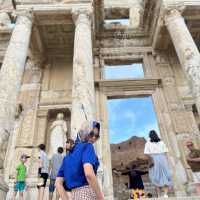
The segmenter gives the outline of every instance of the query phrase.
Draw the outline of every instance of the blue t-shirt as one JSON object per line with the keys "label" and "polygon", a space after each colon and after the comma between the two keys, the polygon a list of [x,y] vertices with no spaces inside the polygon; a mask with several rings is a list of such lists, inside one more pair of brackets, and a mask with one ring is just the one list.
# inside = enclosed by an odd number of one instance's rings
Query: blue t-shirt
{"label": "blue t-shirt", "polygon": [[89,184],[88,183],[86,177],[85,177],[83,165],[86,163],[90,163],[93,167],[95,174],[97,173],[97,170],[99,166],[99,162],[94,149],[93,145],[90,143],[78,143],[68,155],[66,155],[58,172],[58,177],[64,177],[64,179],[66,186],[70,189],[72,189],[84,186]]}

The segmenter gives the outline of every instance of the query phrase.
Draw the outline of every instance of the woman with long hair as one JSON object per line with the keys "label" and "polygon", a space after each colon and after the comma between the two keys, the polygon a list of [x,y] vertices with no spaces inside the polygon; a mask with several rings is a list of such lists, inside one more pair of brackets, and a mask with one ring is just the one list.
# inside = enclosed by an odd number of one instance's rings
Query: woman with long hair
{"label": "woman with long hair", "polygon": [[100,124],[95,121],[91,123],[86,122],[81,128],[79,136],[81,136],[79,141],[75,143],[74,147],[70,151],[68,155],[66,155],[64,159],[56,180],[56,187],[60,195],[62,200],[68,200],[63,185],[64,181],[66,186],[71,190],[72,198],[74,200],[104,200],[104,197],[97,180],[96,176],[98,167],[99,167],[99,162],[95,152],[93,144],[97,141],[100,136],[99,131],[100,133]]}
{"label": "woman with long hair", "polygon": [[153,163],[150,167],[149,170],[149,176],[151,181],[156,187],[157,192],[158,196],[161,196],[162,189],[164,192],[164,197],[167,198],[168,196],[168,191],[170,186],[172,186],[172,177],[171,172],[168,161],[167,157],[168,149],[163,141],[162,142],[155,130],[151,130],[149,134],[149,136],[150,140],[146,142],[145,146],[144,153],[152,159]]}

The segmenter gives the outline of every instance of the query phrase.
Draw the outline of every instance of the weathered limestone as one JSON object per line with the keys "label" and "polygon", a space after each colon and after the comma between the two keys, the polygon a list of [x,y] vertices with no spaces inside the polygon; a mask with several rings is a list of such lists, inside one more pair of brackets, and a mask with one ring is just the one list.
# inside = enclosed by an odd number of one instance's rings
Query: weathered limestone
{"label": "weathered limestone", "polygon": [[193,90],[194,95],[196,99],[196,105],[199,112],[200,114],[200,54],[196,45],[188,29],[183,17],[181,15],[179,11],[175,9],[172,9],[165,17],[165,22],[176,50],[179,60],[188,78],[191,82]]}
{"label": "weathered limestone", "polygon": [[11,25],[11,21],[7,13],[5,12],[1,13],[0,14],[0,29],[5,28]]}
{"label": "weathered limestone", "polygon": [[83,10],[73,11],[73,18],[76,26],[75,31],[74,49],[73,66],[73,75],[72,98],[72,111],[71,128],[72,132],[71,133],[73,138],[75,138],[78,130],[81,124],[86,120],[93,120],[95,115],[95,100],[94,83],[93,60],[92,52],[91,17],[91,13],[87,11]]}
{"label": "weathered limestone", "polygon": [[[195,121],[192,106],[194,102],[190,87],[184,73],[187,72],[190,79],[194,83],[196,91],[199,95],[198,84],[199,75],[195,75],[195,71],[199,70],[199,54],[188,30],[181,16],[172,10],[166,17],[165,21],[175,44],[183,68],[177,60],[176,52],[171,47],[169,37],[163,24],[163,14],[166,8],[178,8],[180,0],[147,1],[143,0],[102,0],[95,2],[88,0],[42,0],[37,2],[33,0],[17,0],[16,11],[11,11],[6,15],[7,7],[3,7],[0,14],[0,66],[5,55],[5,59],[1,70],[0,81],[0,126],[3,125],[0,137],[0,141],[6,141],[4,146],[0,145],[0,152],[2,158],[0,164],[4,161],[4,167],[2,177],[0,174],[0,200],[5,198],[7,191],[6,182],[9,186],[8,199],[13,193],[13,176],[21,154],[26,153],[31,156],[27,163],[28,182],[29,188],[25,197],[30,200],[36,200],[38,160],[38,144],[46,143],[48,153],[51,138],[49,128],[59,112],[64,113],[69,129],[72,129],[72,137],[75,138],[81,123],[86,120],[93,120],[97,115],[97,120],[101,122],[101,137],[95,145],[100,164],[97,177],[105,196],[106,200],[121,200],[129,192],[124,184],[120,185],[115,178],[113,184],[111,156],[109,137],[109,125],[107,105],[107,100],[109,99],[152,96],[161,136],[169,148],[169,156],[174,176],[174,196],[196,195],[193,189],[192,171],[186,160],[188,153],[185,143],[189,139],[195,142],[195,147],[200,148],[198,124],[199,120]],[[136,80],[105,80],[104,73],[104,65],[114,65],[131,64],[137,62],[143,63],[144,69],[144,78]],[[184,11],[190,31],[198,42],[199,37],[198,32],[200,26],[197,22],[200,18],[198,14],[200,2],[196,1],[184,1]],[[9,15],[13,16],[21,10],[33,8],[35,20],[28,56],[27,52],[32,23],[26,16],[18,17],[18,21],[9,45],[10,36],[13,25],[10,20]],[[128,16],[129,11],[130,24],[126,26],[104,26],[104,19],[122,19]],[[23,108],[14,121],[15,109],[20,102]],[[191,105],[190,111],[185,109],[185,105]],[[185,199],[200,199],[195,197],[180,198]],[[95,67],[93,67],[93,53],[95,58]],[[4,160],[4,154],[7,145],[8,149]],[[121,189],[117,192],[112,192],[117,190],[116,184]],[[10,0],[3,1],[10,5]],[[153,191],[146,187],[146,192]],[[10,132],[12,136],[7,143]],[[73,22],[72,17],[75,24],[75,34]],[[46,199],[49,192],[45,192]],[[8,46],[8,52],[4,54]],[[67,136],[71,135],[69,130]],[[25,60],[25,69],[23,73]]]}
{"label": "weathered limestone", "polygon": [[6,197],[8,190],[8,186],[7,185],[4,181],[3,175],[2,177],[0,174],[0,198],[1,200],[5,200],[6,198]]}
{"label": "weathered limestone", "polygon": [[144,11],[142,6],[142,2],[144,1],[139,0],[141,1],[138,1],[133,5],[132,6],[130,9],[129,13],[130,23],[130,27],[135,29],[140,27],[142,18],[142,14]]}
{"label": "weathered limestone", "polygon": [[21,82],[28,51],[29,43],[31,33],[32,23],[31,17],[32,17],[31,13],[23,13],[17,17],[17,21],[11,37],[9,45],[7,49],[1,70],[0,77],[0,105],[1,103],[0,112],[0,152],[1,150],[0,159],[0,169],[4,168],[3,167],[3,163],[6,150],[7,146],[7,142],[10,134],[12,132],[14,121],[16,108],[16,104],[19,90],[20,90]]}

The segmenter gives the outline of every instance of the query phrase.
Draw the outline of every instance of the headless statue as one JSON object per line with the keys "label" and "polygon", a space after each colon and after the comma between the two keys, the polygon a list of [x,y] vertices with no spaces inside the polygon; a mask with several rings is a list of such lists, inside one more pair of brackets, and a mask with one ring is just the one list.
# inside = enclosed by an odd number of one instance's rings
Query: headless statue
{"label": "headless statue", "polygon": [[50,149],[49,154],[52,155],[55,153],[57,153],[57,148],[60,147],[64,147],[65,143],[66,143],[67,125],[66,121],[64,119],[64,114],[62,113],[58,113],[57,116],[56,120],[53,122],[50,128]]}

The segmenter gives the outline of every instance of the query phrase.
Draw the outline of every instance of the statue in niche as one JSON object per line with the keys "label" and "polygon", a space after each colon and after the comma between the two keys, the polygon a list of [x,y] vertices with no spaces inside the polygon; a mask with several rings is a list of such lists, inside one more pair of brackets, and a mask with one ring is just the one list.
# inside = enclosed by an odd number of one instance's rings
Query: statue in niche
{"label": "statue in niche", "polygon": [[60,147],[64,147],[66,140],[67,128],[67,124],[65,120],[64,119],[64,114],[62,113],[58,113],[56,119],[52,124],[50,127],[50,149],[49,154],[52,155],[55,153],[57,153],[57,148]]}

